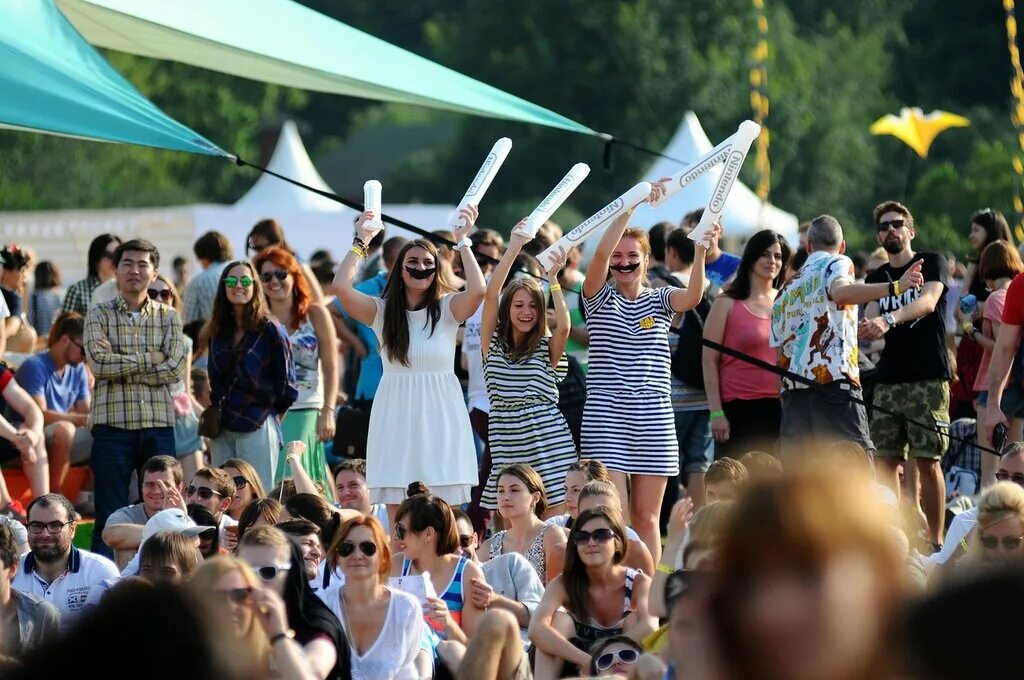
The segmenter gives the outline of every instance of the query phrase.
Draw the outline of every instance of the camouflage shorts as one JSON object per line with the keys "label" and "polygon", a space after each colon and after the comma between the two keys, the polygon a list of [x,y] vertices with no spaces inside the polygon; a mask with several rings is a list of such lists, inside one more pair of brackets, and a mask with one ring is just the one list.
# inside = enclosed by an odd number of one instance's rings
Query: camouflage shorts
{"label": "camouflage shorts", "polygon": [[945,380],[931,380],[900,384],[877,384],[874,391],[873,405],[900,414],[911,420],[928,425],[928,430],[873,408],[870,419],[871,436],[876,446],[876,456],[902,459],[911,458],[940,459],[948,447],[949,410],[950,396],[949,383]]}

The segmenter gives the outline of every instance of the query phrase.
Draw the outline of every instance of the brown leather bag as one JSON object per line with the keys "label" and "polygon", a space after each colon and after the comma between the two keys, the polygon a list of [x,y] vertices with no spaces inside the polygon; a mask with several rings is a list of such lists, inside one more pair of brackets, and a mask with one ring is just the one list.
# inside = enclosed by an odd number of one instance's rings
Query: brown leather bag
{"label": "brown leather bag", "polygon": [[211,439],[214,439],[220,436],[222,430],[221,421],[221,411],[219,405],[212,405],[204,409],[199,419],[198,431],[201,436]]}

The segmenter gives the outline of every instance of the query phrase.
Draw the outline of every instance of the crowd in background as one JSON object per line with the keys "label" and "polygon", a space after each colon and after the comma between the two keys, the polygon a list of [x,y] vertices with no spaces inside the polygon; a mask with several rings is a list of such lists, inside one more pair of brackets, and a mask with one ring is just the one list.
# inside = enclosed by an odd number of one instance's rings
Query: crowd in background
{"label": "crowd in background", "polygon": [[[620,675],[635,678],[750,678],[971,677],[1013,666],[979,647],[953,655],[944,646],[936,622],[1024,594],[1024,363],[1020,359],[1024,305],[1024,267],[1002,214],[983,209],[969,218],[972,252],[962,267],[952,255],[913,250],[919,226],[905,205],[886,200],[872,214],[879,250],[849,257],[840,222],[825,214],[802,226],[797,244],[768,229],[749,236],[736,255],[722,250],[729,231],[716,224],[694,241],[700,210],[644,232],[624,212],[588,250],[560,249],[545,272],[535,258],[563,235],[552,222],[531,237],[520,222],[508,234],[481,227],[475,205],[461,211],[458,229],[408,239],[378,230],[373,212],[362,213],[340,263],[322,250],[301,261],[273,219],[254,225],[241,259],[223,234],[209,231],[195,242],[196,274],[178,257],[165,275],[159,250],[149,241],[101,235],[89,247],[87,277],[62,291],[60,273],[20,244],[2,249],[0,460],[19,464],[33,499],[23,508],[0,479],[0,662],[13,676],[108,664],[81,650],[107,631],[125,638],[125,662],[151,653],[192,660],[191,677],[376,678],[549,678]],[[91,493],[69,498],[70,479],[87,465]],[[85,516],[94,518],[90,550],[74,545]]]}

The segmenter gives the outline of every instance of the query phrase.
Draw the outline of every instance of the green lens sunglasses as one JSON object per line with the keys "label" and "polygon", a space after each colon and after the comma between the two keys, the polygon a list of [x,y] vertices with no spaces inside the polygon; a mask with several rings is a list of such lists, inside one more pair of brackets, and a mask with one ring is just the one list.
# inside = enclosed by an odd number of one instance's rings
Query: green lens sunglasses
{"label": "green lens sunglasses", "polygon": [[240,285],[245,288],[248,288],[252,286],[254,281],[251,277],[247,276],[238,277],[234,276],[228,276],[224,278],[224,283],[227,288],[234,288]]}

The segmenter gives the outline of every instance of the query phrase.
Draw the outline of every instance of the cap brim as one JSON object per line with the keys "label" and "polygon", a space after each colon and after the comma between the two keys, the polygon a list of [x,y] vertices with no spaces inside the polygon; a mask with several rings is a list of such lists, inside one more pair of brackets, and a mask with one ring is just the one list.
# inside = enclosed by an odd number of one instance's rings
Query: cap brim
{"label": "cap brim", "polygon": [[210,526],[197,526],[184,529],[180,533],[187,537],[194,537],[212,531],[216,530],[216,527]]}

